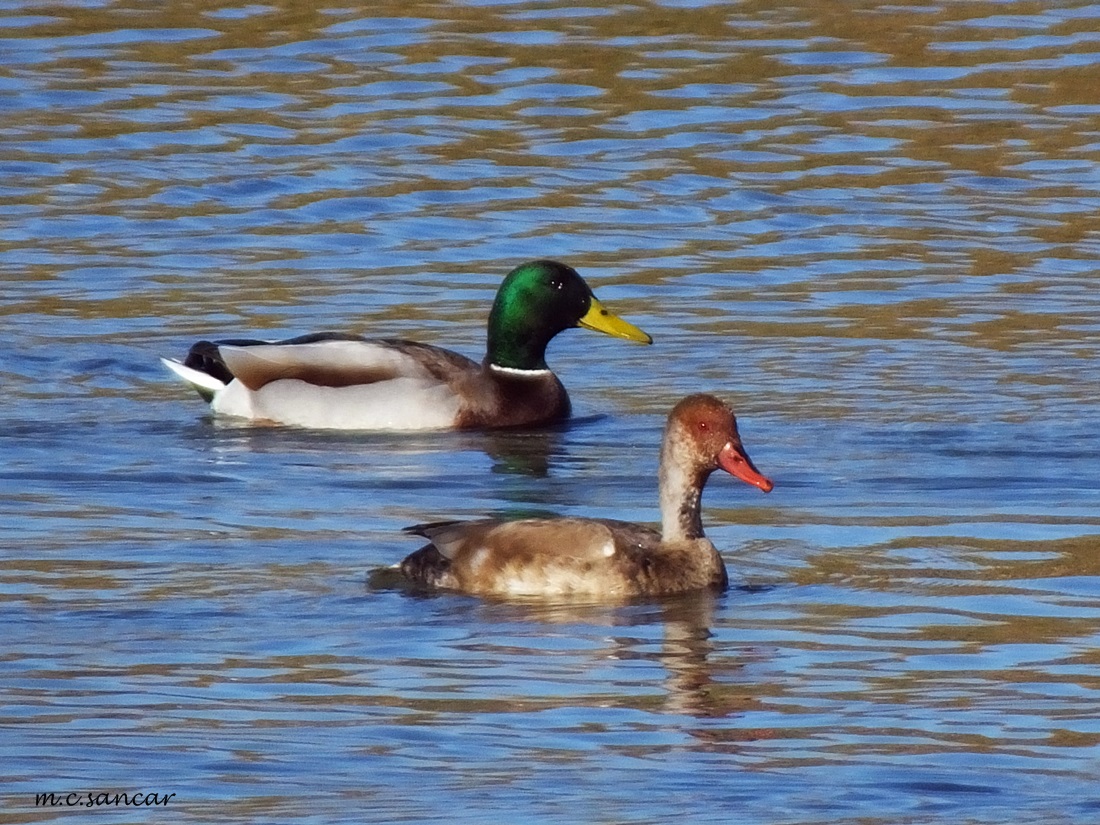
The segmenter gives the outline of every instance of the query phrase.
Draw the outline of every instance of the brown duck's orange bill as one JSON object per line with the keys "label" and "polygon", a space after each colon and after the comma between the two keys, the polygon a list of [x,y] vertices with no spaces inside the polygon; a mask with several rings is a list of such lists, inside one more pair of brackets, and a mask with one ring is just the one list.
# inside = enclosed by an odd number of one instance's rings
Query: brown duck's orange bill
{"label": "brown duck's orange bill", "polygon": [[718,462],[720,467],[735,477],[768,493],[774,488],[773,482],[758,471],[747,454],[741,446],[728,443],[721,450],[718,457]]}

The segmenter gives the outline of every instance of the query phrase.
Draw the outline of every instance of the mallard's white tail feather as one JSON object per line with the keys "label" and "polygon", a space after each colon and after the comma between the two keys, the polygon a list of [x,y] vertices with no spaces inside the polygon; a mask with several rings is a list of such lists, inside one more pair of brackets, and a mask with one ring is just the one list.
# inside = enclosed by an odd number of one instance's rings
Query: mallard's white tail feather
{"label": "mallard's white tail feather", "polygon": [[206,373],[193,369],[174,359],[160,358],[161,362],[170,370],[195,389],[206,401],[210,401],[217,392],[225,388],[226,384],[220,380]]}

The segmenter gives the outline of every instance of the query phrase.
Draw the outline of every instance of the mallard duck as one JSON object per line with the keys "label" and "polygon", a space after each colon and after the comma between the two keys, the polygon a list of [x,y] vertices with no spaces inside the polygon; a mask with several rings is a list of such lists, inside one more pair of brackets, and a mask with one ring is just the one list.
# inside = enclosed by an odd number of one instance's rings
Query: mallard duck
{"label": "mallard duck", "polygon": [[566,390],[545,362],[545,350],[552,337],[575,325],[648,345],[651,336],[605,309],[575,270],[557,261],[537,260],[516,267],[505,277],[489,314],[487,352],[481,364],[450,350],[405,340],[365,338],[341,333],[320,333],[273,342],[249,339],[201,341],[192,346],[184,362],[162,358],[164,364],[200,393],[216,413],[264,422],[314,428],[383,430],[469,429],[532,426],[567,418],[571,406]]}
{"label": "mallard duck", "polygon": [[608,519],[558,518],[506,521],[497,519],[434,522],[406,528],[406,532],[426,538],[431,542],[405,558],[398,567],[406,579],[421,587],[495,596],[586,597],[606,600],[708,589],[722,590],[729,584],[725,566],[713,544],[704,536],[700,511],[701,493],[710,474],[719,468],[767,493],[774,484],[758,471],[743,448],[732,409],[712,395],[697,394],[681,400],[669,414],[661,445],[659,466],[660,532],[634,523]]}

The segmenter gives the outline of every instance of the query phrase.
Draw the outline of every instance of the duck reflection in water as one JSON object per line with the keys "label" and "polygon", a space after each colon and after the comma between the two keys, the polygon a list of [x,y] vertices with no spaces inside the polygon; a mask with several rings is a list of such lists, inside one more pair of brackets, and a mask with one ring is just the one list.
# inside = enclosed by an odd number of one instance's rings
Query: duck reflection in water
{"label": "duck reflection in water", "polygon": [[[650,661],[664,669],[663,694],[659,707],[663,712],[701,718],[724,718],[759,708],[754,685],[743,676],[744,661],[715,642],[712,629],[722,595],[713,591],[703,590],[616,606],[593,604],[582,605],[531,600],[521,604],[497,602],[491,606],[492,616],[479,615],[480,620],[496,624],[502,620],[502,612],[511,607],[515,617],[547,623],[595,626],[608,625],[617,629],[607,636],[607,646],[596,653],[600,658],[617,662]],[[706,740],[716,734],[708,727],[691,733]],[[654,640],[647,631],[659,629],[661,635],[659,647],[654,650]],[[633,695],[622,700],[635,705],[639,697]]]}
{"label": "duck reflection in water", "polygon": [[544,478],[548,476],[555,459],[563,455],[562,443],[566,432],[602,417],[594,416],[528,430],[497,430],[481,432],[454,432],[422,434],[400,434],[259,427],[230,418],[212,417],[188,426],[183,432],[186,437],[207,449],[215,456],[233,457],[242,453],[316,455],[329,457],[335,452],[347,458],[361,457],[375,465],[381,460],[391,460],[407,467],[410,463],[406,457],[437,454],[455,455],[484,453],[491,461],[489,473]]}
{"label": "duck reflection in water", "polygon": [[[727,599],[720,593],[704,590],[614,604],[582,600],[514,599],[470,599],[439,591],[421,591],[410,594],[425,604],[424,624],[436,627],[465,627],[470,632],[448,661],[453,665],[465,658],[480,664],[506,657],[519,672],[530,662],[530,679],[572,684],[564,702],[575,703],[591,677],[599,704],[706,719],[729,718],[759,708],[758,688],[746,675],[741,643],[732,647],[716,639],[713,630],[716,613]],[[710,724],[687,731],[709,748],[712,740],[731,741],[742,735],[742,726],[727,732]],[[630,671],[628,678],[610,680],[625,687],[621,693],[607,693],[607,668]],[[530,698],[516,700],[529,707]],[[556,652],[548,661],[547,650]]]}

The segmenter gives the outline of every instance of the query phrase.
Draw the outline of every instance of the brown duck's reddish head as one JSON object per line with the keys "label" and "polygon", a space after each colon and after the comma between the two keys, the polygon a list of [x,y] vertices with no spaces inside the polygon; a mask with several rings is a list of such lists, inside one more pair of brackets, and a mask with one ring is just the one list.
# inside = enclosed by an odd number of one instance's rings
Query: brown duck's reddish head
{"label": "brown duck's reddish head", "polygon": [[735,417],[730,407],[714,396],[703,394],[687,396],[675,406],[669,417],[670,424],[675,423],[691,443],[700,466],[707,467],[711,470],[720,468],[737,478],[768,493],[773,489],[774,484],[757,469],[743,447],[738,431]]}

